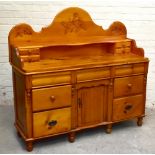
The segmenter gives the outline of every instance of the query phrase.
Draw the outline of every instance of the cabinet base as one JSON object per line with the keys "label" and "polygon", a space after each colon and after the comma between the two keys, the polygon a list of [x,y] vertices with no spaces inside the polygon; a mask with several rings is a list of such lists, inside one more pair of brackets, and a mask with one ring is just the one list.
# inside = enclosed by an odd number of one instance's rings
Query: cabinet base
{"label": "cabinet base", "polygon": [[[30,139],[32,140],[28,139],[30,140],[27,139],[27,141],[17,129],[17,134],[20,138],[21,137],[25,139],[26,149],[27,151],[31,152],[33,149],[33,144],[36,139]],[[67,133],[68,135],[68,141],[72,143],[75,141],[76,135],[76,131],[74,131]],[[112,124],[107,124],[106,127],[106,133],[109,134],[112,132]],[[143,117],[138,117],[137,120],[137,124],[138,126],[142,126],[143,121]],[[17,128],[18,130],[18,127]]]}

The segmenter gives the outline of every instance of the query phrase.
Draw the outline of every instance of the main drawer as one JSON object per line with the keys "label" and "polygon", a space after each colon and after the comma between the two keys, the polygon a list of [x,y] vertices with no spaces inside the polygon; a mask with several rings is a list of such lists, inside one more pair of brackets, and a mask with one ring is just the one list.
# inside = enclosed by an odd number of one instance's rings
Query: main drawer
{"label": "main drawer", "polygon": [[45,110],[55,108],[70,106],[71,104],[71,87],[69,84],[68,86],[64,86],[54,87],[48,88],[36,89],[32,91],[32,99],[33,111]]}
{"label": "main drawer", "polygon": [[71,109],[69,108],[65,108],[61,109],[53,110],[49,111],[36,113],[33,114],[33,131],[34,137],[39,137],[47,135],[60,133],[68,131],[71,129]]}
{"label": "main drawer", "polygon": [[113,105],[113,121],[116,121],[125,119],[141,115],[142,114],[143,114],[144,105],[143,96],[144,95],[134,95],[136,96],[122,98],[116,99],[114,100]]}
{"label": "main drawer", "polygon": [[114,97],[120,97],[130,95],[141,93],[143,92],[144,86],[144,76],[142,75],[138,75],[140,76],[134,76],[122,78],[116,78],[114,82]]}

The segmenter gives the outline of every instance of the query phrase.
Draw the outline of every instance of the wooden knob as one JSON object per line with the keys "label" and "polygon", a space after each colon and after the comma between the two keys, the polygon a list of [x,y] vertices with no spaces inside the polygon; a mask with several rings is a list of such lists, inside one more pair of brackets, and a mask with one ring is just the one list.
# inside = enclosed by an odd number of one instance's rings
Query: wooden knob
{"label": "wooden knob", "polygon": [[130,88],[132,87],[132,84],[129,84],[127,85],[129,89]]}
{"label": "wooden knob", "polygon": [[52,102],[55,101],[55,96],[50,96],[50,98]]}

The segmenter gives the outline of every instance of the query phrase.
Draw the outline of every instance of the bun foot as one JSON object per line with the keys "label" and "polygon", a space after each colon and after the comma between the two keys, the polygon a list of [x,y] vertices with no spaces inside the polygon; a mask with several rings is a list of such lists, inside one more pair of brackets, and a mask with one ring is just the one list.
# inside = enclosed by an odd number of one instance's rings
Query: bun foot
{"label": "bun foot", "polygon": [[27,151],[31,152],[33,149],[33,142],[31,141],[27,141],[26,143],[26,147]]}
{"label": "bun foot", "polygon": [[109,134],[112,132],[112,124],[108,124],[106,129],[106,133]]}
{"label": "bun foot", "polygon": [[140,126],[142,126],[143,122],[143,117],[139,117],[137,121],[137,125]]}
{"label": "bun foot", "polygon": [[72,132],[68,134],[68,141],[72,143],[75,141],[75,132]]}
{"label": "bun foot", "polygon": [[20,139],[21,138],[21,134],[17,131],[17,135]]}

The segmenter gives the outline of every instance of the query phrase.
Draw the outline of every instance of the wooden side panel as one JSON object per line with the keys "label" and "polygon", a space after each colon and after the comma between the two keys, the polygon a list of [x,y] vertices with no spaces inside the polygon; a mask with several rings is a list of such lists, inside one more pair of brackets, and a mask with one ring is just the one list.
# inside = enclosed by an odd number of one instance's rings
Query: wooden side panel
{"label": "wooden side panel", "polygon": [[142,48],[138,48],[136,45],[136,41],[134,40],[132,40],[131,45],[132,45],[131,48],[132,46],[131,52],[142,57],[144,57],[144,49]]}
{"label": "wooden side panel", "polygon": [[96,86],[98,87],[82,88],[82,89],[78,91],[78,126],[94,125],[98,123],[100,123],[106,120],[107,104],[107,91],[105,86]]}
{"label": "wooden side panel", "polygon": [[20,73],[13,71],[13,81],[14,85],[13,83],[14,89],[14,98],[16,114],[16,122],[17,124],[24,133],[25,134],[27,133],[26,120],[26,112],[25,101],[26,99],[25,88],[26,90],[25,85],[25,80],[24,75],[23,77]]}

